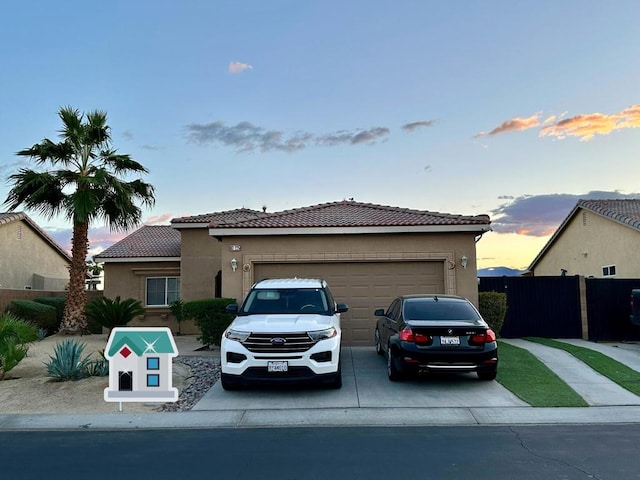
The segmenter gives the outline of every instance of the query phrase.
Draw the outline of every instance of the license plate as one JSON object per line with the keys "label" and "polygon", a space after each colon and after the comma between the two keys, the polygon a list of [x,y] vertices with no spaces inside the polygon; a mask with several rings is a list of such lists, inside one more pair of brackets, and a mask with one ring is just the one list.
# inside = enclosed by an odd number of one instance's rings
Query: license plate
{"label": "license plate", "polygon": [[286,361],[269,361],[267,365],[267,371],[270,372],[287,372],[288,370],[288,362]]}
{"label": "license plate", "polygon": [[441,336],[440,339],[440,344],[443,345],[460,345],[460,340],[459,336]]}

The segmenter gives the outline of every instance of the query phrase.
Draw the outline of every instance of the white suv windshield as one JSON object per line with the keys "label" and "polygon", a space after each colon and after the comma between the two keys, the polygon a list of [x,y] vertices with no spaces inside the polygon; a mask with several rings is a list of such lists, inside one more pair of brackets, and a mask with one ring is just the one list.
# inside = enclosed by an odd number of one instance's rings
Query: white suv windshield
{"label": "white suv windshield", "polygon": [[250,292],[239,313],[241,315],[264,314],[309,314],[332,315],[324,290],[318,288],[308,289],[293,289],[255,289]]}

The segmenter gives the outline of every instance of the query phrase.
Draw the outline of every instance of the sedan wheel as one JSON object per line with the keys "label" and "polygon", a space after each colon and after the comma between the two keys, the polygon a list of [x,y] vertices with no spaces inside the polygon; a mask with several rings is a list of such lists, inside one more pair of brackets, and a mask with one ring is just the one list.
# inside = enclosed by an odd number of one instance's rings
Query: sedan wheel
{"label": "sedan wheel", "polygon": [[491,380],[495,380],[495,379],[497,375],[497,371],[498,370],[494,369],[492,370],[478,371],[477,374],[479,379],[482,380],[490,381]]}
{"label": "sedan wheel", "polygon": [[374,337],[375,339],[375,346],[376,352],[378,355],[382,355],[384,354],[380,341],[380,337],[378,329],[377,330],[376,328]]}
{"label": "sedan wheel", "polygon": [[387,357],[387,363],[388,377],[390,381],[397,381],[402,380],[402,376],[401,372],[397,368],[396,361],[396,357],[393,353],[391,346],[388,346]]}

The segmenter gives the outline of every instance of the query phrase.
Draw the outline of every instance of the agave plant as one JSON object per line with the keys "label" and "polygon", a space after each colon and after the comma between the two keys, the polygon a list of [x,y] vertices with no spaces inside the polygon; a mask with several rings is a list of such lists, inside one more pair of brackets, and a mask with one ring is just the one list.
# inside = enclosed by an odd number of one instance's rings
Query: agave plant
{"label": "agave plant", "polygon": [[113,300],[103,297],[94,300],[88,304],[85,311],[86,316],[104,327],[110,329],[121,326],[126,326],[134,317],[146,313],[140,301],[130,298],[123,300],[118,296]]}
{"label": "agave plant", "polygon": [[90,355],[83,356],[84,350],[87,344],[72,339],[68,339],[56,344],[54,348],[54,355],[49,357],[49,362],[45,362],[48,376],[53,377],[56,381],[77,380],[88,377],[90,373],[89,366],[91,362]]}
{"label": "agave plant", "polygon": [[0,315],[0,380],[4,379],[7,373],[15,367],[27,354],[28,348],[28,344],[36,340],[38,336],[37,327],[29,322],[18,318],[10,314],[7,313]]}

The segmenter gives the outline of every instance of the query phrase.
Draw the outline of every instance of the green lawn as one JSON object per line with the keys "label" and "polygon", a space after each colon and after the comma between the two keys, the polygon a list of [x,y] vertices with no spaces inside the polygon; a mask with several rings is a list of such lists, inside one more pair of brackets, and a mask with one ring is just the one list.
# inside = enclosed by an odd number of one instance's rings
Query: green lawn
{"label": "green lawn", "polygon": [[498,370],[497,381],[521,399],[534,407],[584,407],[588,405],[583,398],[579,395],[545,365],[532,354],[524,349],[499,341],[499,354],[500,360]]}
{"label": "green lawn", "polygon": [[571,354],[594,370],[633,393],[640,396],[640,373],[613,359],[601,353],[588,348],[578,346],[550,339],[534,337],[528,337],[526,340],[564,350]]}

